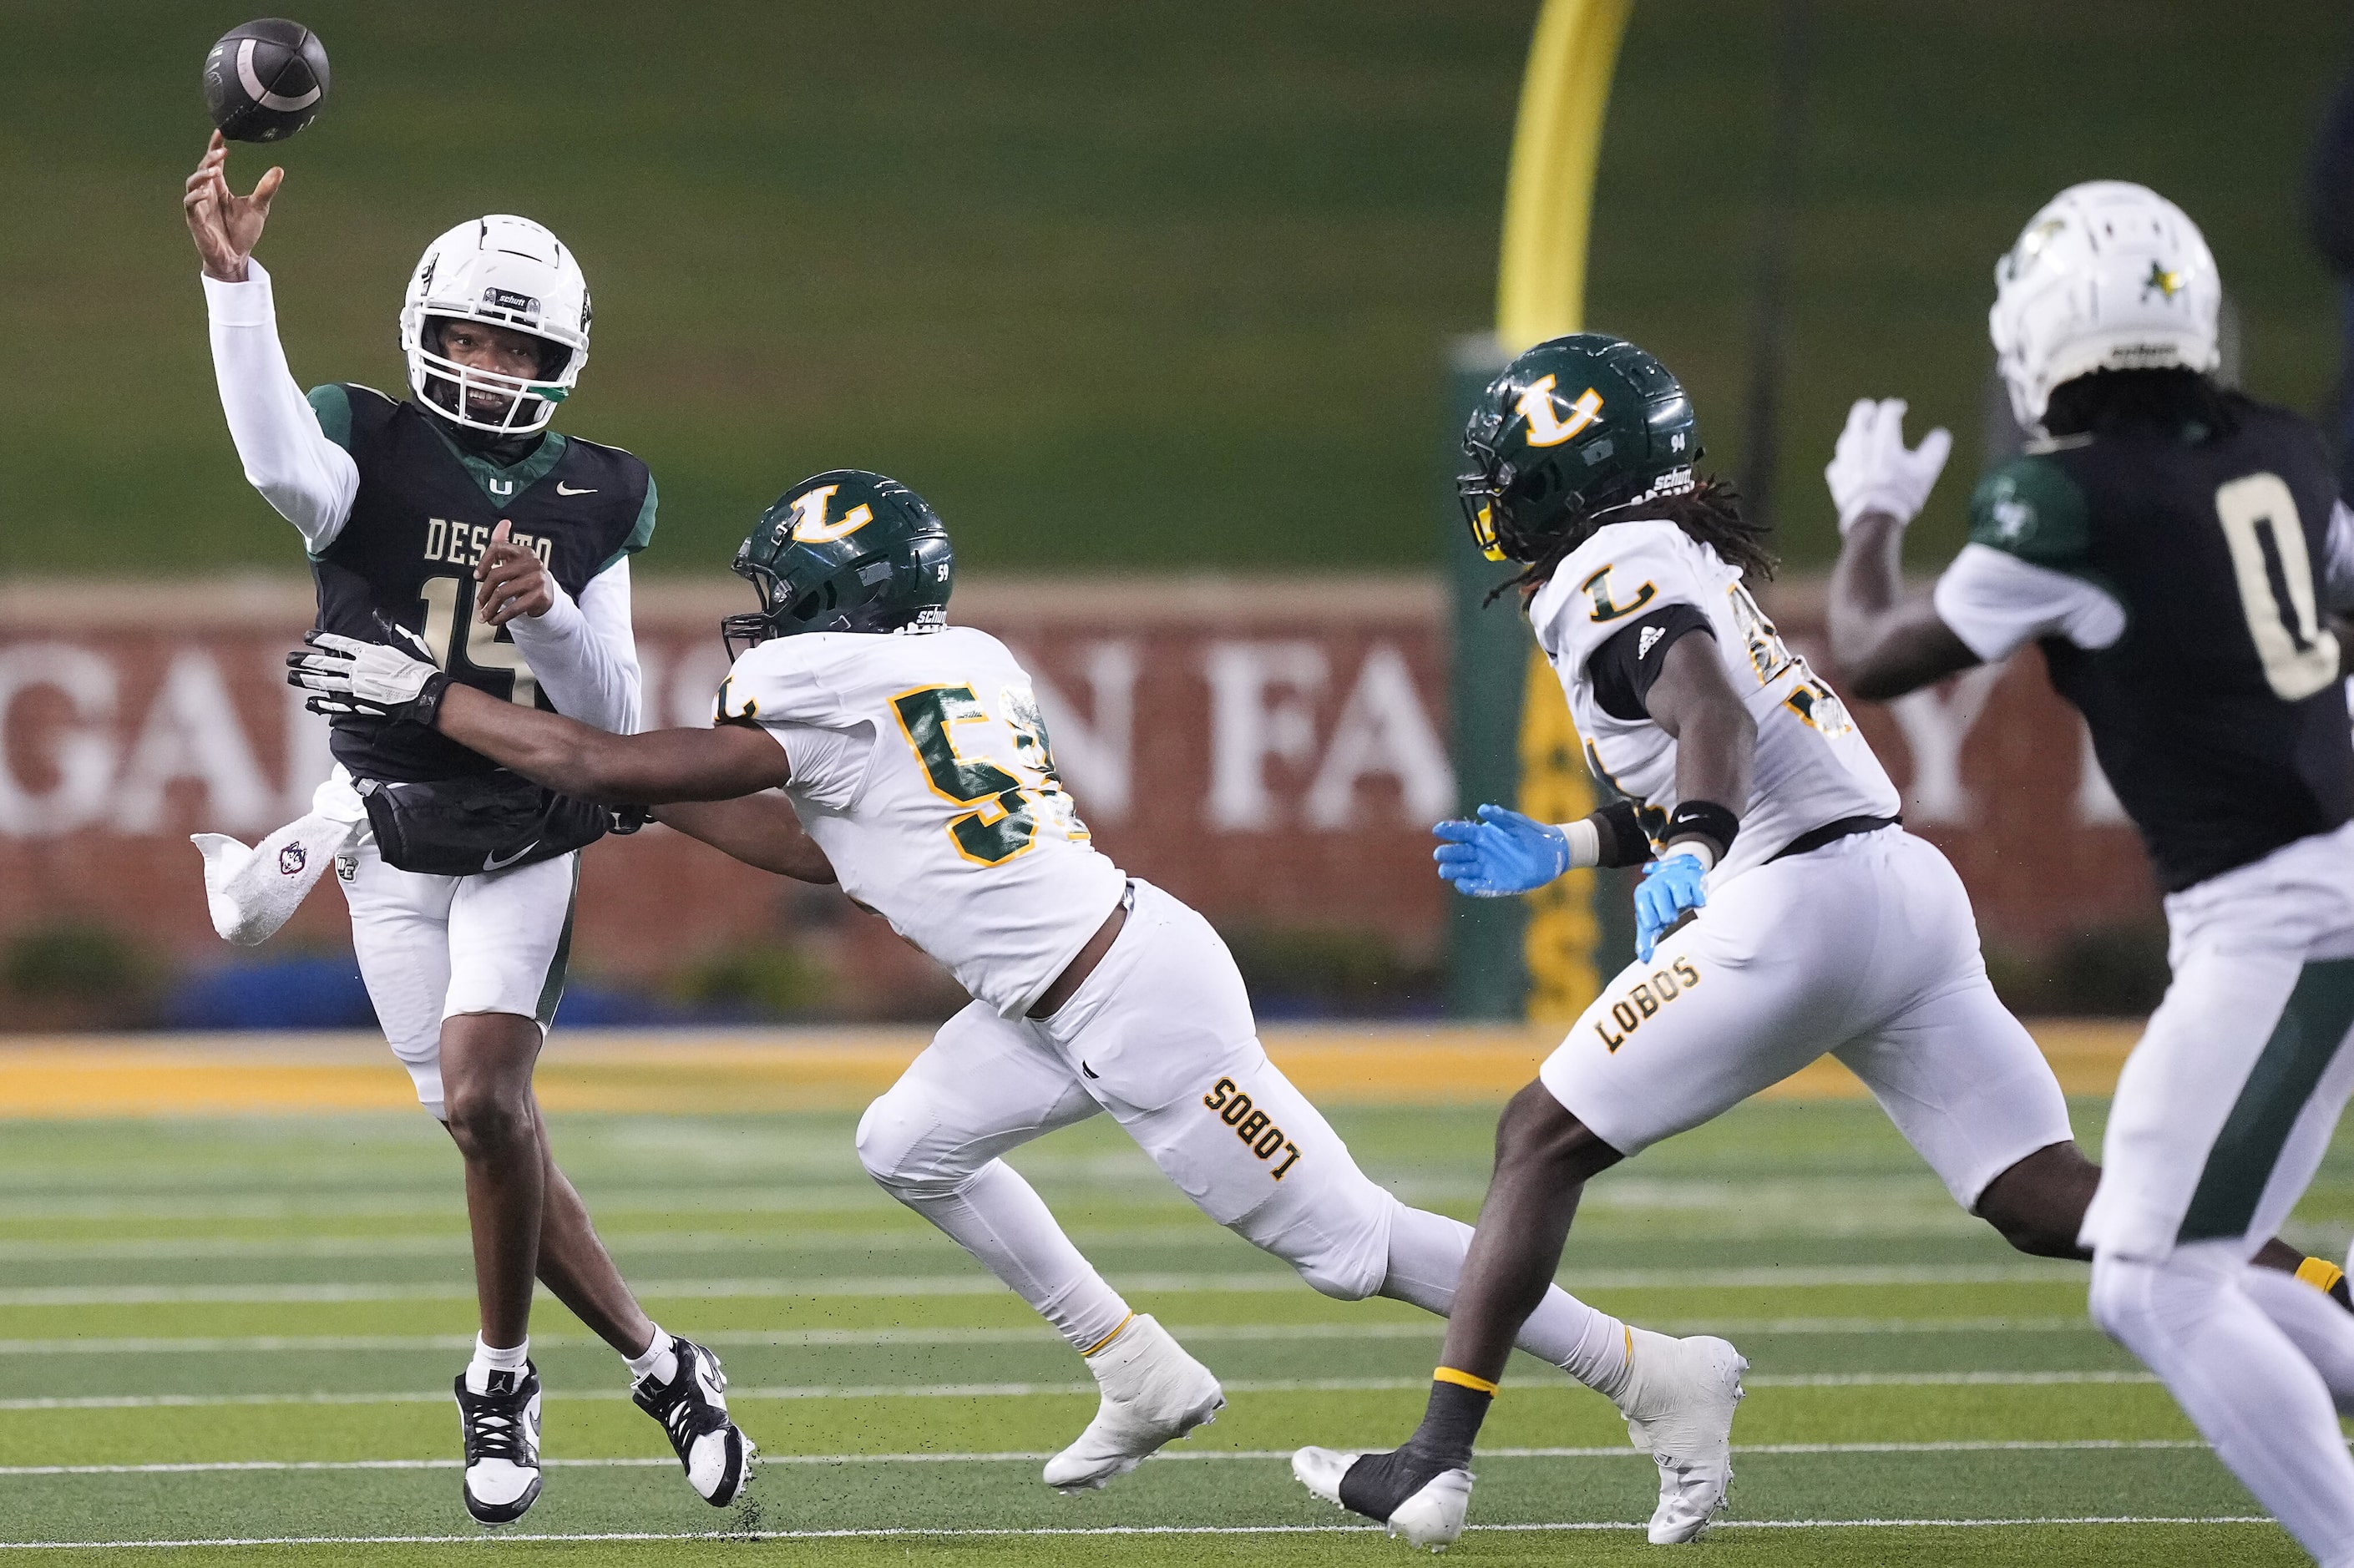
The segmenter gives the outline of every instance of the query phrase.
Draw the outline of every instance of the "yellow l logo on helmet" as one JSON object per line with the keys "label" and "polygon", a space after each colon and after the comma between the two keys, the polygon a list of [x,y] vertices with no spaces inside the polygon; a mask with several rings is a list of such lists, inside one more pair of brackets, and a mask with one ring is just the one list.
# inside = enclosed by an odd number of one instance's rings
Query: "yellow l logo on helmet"
{"label": "yellow l logo on helmet", "polygon": [[829,485],[815,489],[797,498],[791,504],[796,518],[790,536],[794,543],[827,544],[844,538],[873,521],[872,509],[864,503],[855,507],[837,522],[828,523],[826,516],[828,503],[840,486]]}
{"label": "yellow l logo on helmet", "polygon": [[1554,376],[1549,374],[1528,386],[1514,407],[1529,422],[1528,445],[1546,448],[1566,441],[1597,419],[1603,409],[1603,399],[1591,386],[1572,404],[1572,418],[1565,424],[1557,418],[1553,408]]}

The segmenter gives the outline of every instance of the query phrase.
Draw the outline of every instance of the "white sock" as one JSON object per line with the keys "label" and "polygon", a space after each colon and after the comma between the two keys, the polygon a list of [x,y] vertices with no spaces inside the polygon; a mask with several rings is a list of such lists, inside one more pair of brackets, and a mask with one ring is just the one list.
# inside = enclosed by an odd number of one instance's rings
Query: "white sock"
{"label": "white sock", "polygon": [[2261,1312],[2276,1326],[2321,1376],[2340,1414],[2354,1414],[2354,1317],[2328,1296],[2293,1276],[2273,1269],[2250,1266],[2242,1278],[2242,1287]]}
{"label": "white sock", "polygon": [[1129,1307],[1068,1240],[1038,1194],[1020,1174],[1001,1160],[989,1162],[956,1192],[941,1195],[893,1194],[956,1241],[1034,1309],[1082,1354],[1101,1347],[1131,1316]]}
{"label": "white sock", "polygon": [[678,1358],[673,1349],[673,1337],[656,1324],[646,1350],[636,1357],[625,1357],[624,1361],[633,1383],[652,1376],[656,1385],[668,1385],[677,1374]]}
{"label": "white sock", "polygon": [[2191,1244],[2157,1263],[2095,1255],[2090,1302],[2094,1319],[2161,1378],[2225,1464],[2318,1563],[2354,1562],[2354,1469],[2322,1375],[2254,1300],[2246,1286],[2247,1268],[2236,1241]]}
{"label": "white sock", "polygon": [[[1553,1285],[1516,1336],[1516,1346],[1561,1368],[1577,1381],[1617,1403],[1628,1389],[1629,1332],[1625,1324]],[[1393,1216],[1389,1251],[1389,1271],[1379,1293],[1445,1317],[1449,1314],[1473,1227],[1447,1216],[1401,1206]]]}
{"label": "white sock", "polygon": [[478,1334],[474,1351],[465,1373],[469,1392],[479,1394],[487,1391],[489,1376],[495,1372],[522,1372],[528,1363],[529,1347],[528,1336],[516,1346],[510,1348],[491,1347]]}

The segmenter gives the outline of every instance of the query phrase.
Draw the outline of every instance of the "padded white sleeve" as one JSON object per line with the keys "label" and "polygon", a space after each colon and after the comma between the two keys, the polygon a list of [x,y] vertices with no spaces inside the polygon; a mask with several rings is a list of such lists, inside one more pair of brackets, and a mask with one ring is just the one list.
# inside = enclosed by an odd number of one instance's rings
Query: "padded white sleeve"
{"label": "padded white sleeve", "polygon": [[2083,578],[2031,563],[1988,546],[1968,543],[1936,583],[1932,601],[1940,618],[1983,662],[1997,663],[2028,641],[2057,634],[2083,648],[2096,650],[2114,645],[2126,626],[2126,609],[2113,595]]}
{"label": "padded white sleeve", "polygon": [[2354,610],[2354,511],[2341,499],[2334,503],[2327,541],[2327,553],[2323,575],[2324,598],[2327,609],[2338,611]]}
{"label": "padded white sleeve", "polygon": [[328,547],[347,522],[360,482],[351,455],[326,437],[311,405],[291,374],[277,333],[271,280],[258,260],[249,260],[249,279],[242,282],[224,282],[204,276],[213,360],[223,408],[249,482],[301,533],[313,555]]}
{"label": "padded white sleeve", "polygon": [[625,556],[586,584],[578,604],[557,584],[554,605],[540,617],[518,617],[507,624],[514,641],[557,711],[582,723],[620,734],[635,733],[642,726],[642,671],[634,648],[629,562]]}

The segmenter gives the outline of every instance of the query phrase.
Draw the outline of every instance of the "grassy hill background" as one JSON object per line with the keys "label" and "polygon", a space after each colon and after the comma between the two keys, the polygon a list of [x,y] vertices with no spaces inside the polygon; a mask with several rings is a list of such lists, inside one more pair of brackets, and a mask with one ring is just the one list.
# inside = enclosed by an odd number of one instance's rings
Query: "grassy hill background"
{"label": "grassy hill background", "polygon": [[[938,503],[974,567],[1413,567],[1437,561],[1444,342],[1489,322],[1503,168],[1534,4],[1434,0],[803,5],[302,0],[336,69],[325,118],[277,154],[291,173],[264,247],[298,376],[398,386],[393,320],[405,274],[432,234],[482,210],[517,210],[551,224],[584,257],[599,304],[594,357],[563,426],[640,450],[662,481],[664,524],[646,570],[708,569],[788,481],[828,465],[881,467]],[[2304,244],[2296,196],[2310,127],[2347,54],[2344,17],[2296,0],[1926,4],[1815,4],[1813,79],[1795,235],[1778,508],[1792,559],[1820,562],[1834,546],[1818,473],[1850,397],[1897,391],[1960,435],[1959,471],[1976,463],[1991,262],[2041,199],[2070,180],[2107,175],[2158,185],[2203,223],[2245,315],[2251,387],[2308,408],[2327,391],[2338,334],[2329,279]],[[0,399],[0,571],[165,573],[296,563],[292,538],[240,482],[211,388],[195,266],[175,207],[206,131],[196,78],[205,48],[243,13],[214,4],[83,5],[8,4],[12,47],[0,63],[0,275],[7,279]],[[1749,0],[1641,0],[1617,83],[1597,210],[1590,320],[1659,351],[1695,389],[1712,460],[1736,471],[1776,6]],[[1962,486],[1949,482],[1922,528],[1925,557],[1958,543]],[[242,148],[232,171],[247,185],[272,154]]]}

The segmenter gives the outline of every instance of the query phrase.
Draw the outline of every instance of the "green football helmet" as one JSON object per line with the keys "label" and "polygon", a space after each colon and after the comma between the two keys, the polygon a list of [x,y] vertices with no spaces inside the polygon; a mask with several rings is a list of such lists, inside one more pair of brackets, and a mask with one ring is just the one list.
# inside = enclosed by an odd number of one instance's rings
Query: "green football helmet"
{"label": "green football helmet", "polygon": [[731,569],[756,586],[762,609],[724,618],[722,632],[731,657],[771,638],[813,631],[883,632],[942,626],[953,580],[953,553],[943,522],[914,491],[877,472],[841,470],[820,473],[796,483],[766,510],[736,556]]}
{"label": "green football helmet", "polygon": [[1549,340],[1519,355],[1484,391],[1464,432],[1463,446],[1474,467],[1458,479],[1458,492],[1473,539],[1490,560],[1535,561],[1600,509],[1692,488],[1691,465],[1701,453],[1692,406],[1681,384],[1657,358],[1627,341],[1605,334],[1583,333]]}

